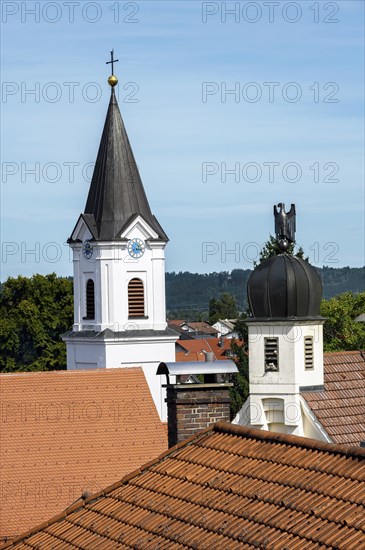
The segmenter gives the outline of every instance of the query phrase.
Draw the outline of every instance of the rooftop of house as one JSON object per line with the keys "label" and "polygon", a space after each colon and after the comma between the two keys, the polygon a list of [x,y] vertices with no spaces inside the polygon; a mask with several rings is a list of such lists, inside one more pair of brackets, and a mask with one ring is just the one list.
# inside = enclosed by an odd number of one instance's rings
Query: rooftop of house
{"label": "rooftop of house", "polygon": [[188,327],[187,323],[184,321],[168,321],[168,329],[173,330],[179,334],[185,339],[194,339],[194,335],[195,333],[193,329]]}
{"label": "rooftop of house", "polygon": [[[213,352],[215,360],[227,360],[227,353],[230,354],[232,339],[209,338],[209,339],[179,340],[176,343],[176,359],[177,361],[181,360],[181,353],[185,353],[192,354],[198,354],[199,358],[197,359],[193,359],[193,355],[188,359],[183,359],[188,361],[197,360],[201,360],[205,361],[205,353]],[[237,345],[242,345],[242,341],[236,341]]]}
{"label": "rooftop of house", "polygon": [[168,320],[168,326],[179,333],[188,335],[193,338],[195,334],[210,336],[216,336],[219,332],[213,327],[205,322],[191,322],[180,320]]}
{"label": "rooftop of house", "polygon": [[263,548],[317,549],[321,548],[356,549],[362,547],[365,539],[365,449],[329,444],[285,434],[272,433],[224,423],[219,423],[187,440],[98,493],[74,504],[62,513],[11,542],[5,544],[2,548],[56,548],[73,547],[81,549],[98,548],[154,548],[174,550],[186,548],[222,548],[226,549]]}
{"label": "rooftop of house", "polygon": [[205,360],[205,354],[204,352],[184,351],[176,351],[176,362],[204,362]]}
{"label": "rooftop of house", "polygon": [[194,330],[200,333],[205,334],[217,334],[218,331],[213,327],[207,323],[203,321],[204,322],[189,322],[188,325],[190,327]]}
{"label": "rooftop of house", "polygon": [[312,411],[333,441],[340,444],[359,445],[361,441],[365,441],[365,352],[359,351],[324,353],[324,391],[304,391],[302,395]]}
{"label": "rooftop of house", "polygon": [[219,319],[213,326],[220,324],[222,324],[232,331],[235,329],[235,324],[236,326],[237,319]]}
{"label": "rooftop of house", "polygon": [[1,444],[0,448],[1,480],[0,536],[14,536],[60,512],[79,498],[83,492],[93,493],[120,478],[168,448],[166,426],[161,423],[142,369],[137,367],[118,369],[5,374],[0,375],[1,420],[0,425]]}

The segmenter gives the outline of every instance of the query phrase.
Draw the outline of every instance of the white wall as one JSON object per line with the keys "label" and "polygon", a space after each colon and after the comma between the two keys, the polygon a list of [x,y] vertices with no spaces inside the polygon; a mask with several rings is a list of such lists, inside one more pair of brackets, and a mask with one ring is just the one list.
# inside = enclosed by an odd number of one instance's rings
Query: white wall
{"label": "white wall", "polygon": [[[249,330],[249,397],[235,418],[234,423],[251,426],[256,428],[316,438],[328,442],[328,436],[306,404],[300,394],[300,388],[308,386],[323,386],[324,381],[323,370],[323,320],[313,321],[253,322],[248,324]],[[264,341],[265,337],[278,338],[278,371],[265,372]],[[305,368],[304,340],[306,336],[313,336],[313,369],[309,370]]]}
{"label": "white wall", "polygon": [[[165,294],[165,265],[164,250],[167,243],[160,241],[149,241],[158,236],[141,218],[137,218],[124,232],[121,236],[124,240],[112,242],[92,242],[93,252],[91,259],[85,259],[83,253],[83,242],[93,237],[82,220],[74,231],[73,238],[82,239],[82,243],[74,243],[70,245],[73,250],[74,282],[74,331],[89,329],[100,331],[110,328],[115,331],[122,331],[131,329],[143,329],[164,330],[167,325],[166,321]],[[144,282],[145,300],[145,313],[146,319],[128,319],[128,282],[135,277],[140,278]],[[90,277],[95,282],[95,320],[85,320],[86,310],[86,283]],[[128,239],[139,238],[145,242],[145,252],[141,258],[135,259],[130,256],[127,249]]]}
{"label": "white wall", "polygon": [[[319,320],[318,322],[306,321],[267,323],[249,323],[249,359],[250,393],[261,393],[265,394],[278,393],[298,393],[301,386],[318,386],[324,384],[323,371],[323,321]],[[279,372],[265,372],[264,353],[264,337],[277,337],[279,342]],[[313,370],[305,370],[304,361],[304,336],[313,336],[314,366]]]}

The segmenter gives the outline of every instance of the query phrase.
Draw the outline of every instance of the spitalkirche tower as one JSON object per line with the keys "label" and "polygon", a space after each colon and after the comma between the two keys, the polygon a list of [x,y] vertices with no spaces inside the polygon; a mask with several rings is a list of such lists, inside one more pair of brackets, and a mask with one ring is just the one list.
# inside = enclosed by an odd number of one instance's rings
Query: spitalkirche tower
{"label": "spitalkirche tower", "polygon": [[72,330],[62,336],[67,345],[67,369],[86,369],[142,366],[161,419],[166,420],[165,394],[155,370],[161,361],[175,361],[175,342],[178,336],[167,328],[165,304],[165,263],[164,250],[169,239],[151,211],[117,102],[115,90],[118,80],[114,75],[113,65],[116,61],[111,51],[112,76],[108,80],[111,90],[111,96],[89,191],[84,212],[80,216],[68,242],[73,254],[74,298],[74,324]]}

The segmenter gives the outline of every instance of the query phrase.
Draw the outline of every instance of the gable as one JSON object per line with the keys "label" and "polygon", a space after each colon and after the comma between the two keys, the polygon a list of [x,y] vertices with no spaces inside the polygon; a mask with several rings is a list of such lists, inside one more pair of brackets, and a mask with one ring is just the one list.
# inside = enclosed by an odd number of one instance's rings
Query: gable
{"label": "gable", "polygon": [[93,238],[92,229],[86,222],[84,215],[80,215],[80,216],[77,222],[69,240],[72,242],[73,241],[83,241],[88,240]]}
{"label": "gable", "polygon": [[121,231],[117,236],[117,238],[127,239],[136,238],[134,237],[140,238],[144,240],[151,239],[158,239],[159,237],[155,230],[146,222],[142,216],[136,215],[123,227]]}

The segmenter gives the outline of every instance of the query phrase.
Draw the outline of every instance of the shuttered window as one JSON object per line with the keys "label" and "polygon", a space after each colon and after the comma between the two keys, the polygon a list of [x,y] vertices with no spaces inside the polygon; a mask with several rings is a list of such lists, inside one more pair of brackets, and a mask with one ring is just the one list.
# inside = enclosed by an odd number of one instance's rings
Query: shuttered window
{"label": "shuttered window", "polygon": [[264,352],[265,368],[265,372],[274,371],[279,371],[278,342],[278,338],[274,338],[264,337]]}
{"label": "shuttered window", "polygon": [[144,288],[142,280],[134,278],[129,281],[128,287],[128,305],[129,317],[145,317],[144,294]]}
{"label": "shuttered window", "polygon": [[94,319],[95,317],[95,298],[94,281],[91,279],[89,279],[86,284],[86,319]]}
{"label": "shuttered window", "polygon": [[314,360],[313,341],[313,337],[311,336],[305,336],[304,339],[304,354],[305,366],[305,370],[312,370],[314,367]]}

